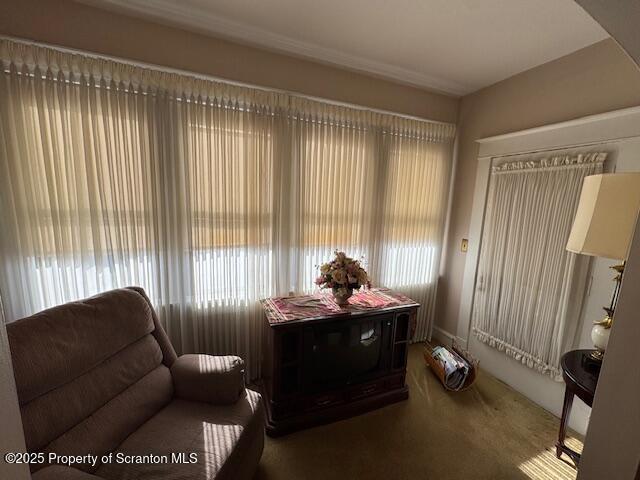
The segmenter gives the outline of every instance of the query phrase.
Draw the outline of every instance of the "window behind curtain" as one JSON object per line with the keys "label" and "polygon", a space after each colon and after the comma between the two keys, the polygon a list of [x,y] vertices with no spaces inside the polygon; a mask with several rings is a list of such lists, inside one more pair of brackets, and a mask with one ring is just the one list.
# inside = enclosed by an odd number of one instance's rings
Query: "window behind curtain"
{"label": "window behind curtain", "polygon": [[381,282],[391,287],[417,287],[434,284],[437,277],[442,240],[444,217],[447,207],[449,168],[447,147],[418,138],[389,134],[386,137],[388,155],[385,184],[386,192],[383,213],[383,269],[380,273]]}
{"label": "window behind curtain", "polygon": [[527,366],[561,381],[560,359],[563,354],[571,347],[578,324],[584,295],[589,263],[587,257],[567,252],[566,245],[578,205],[584,178],[602,172],[607,153],[597,152],[543,157],[529,155],[514,159],[503,159],[502,163],[492,167],[484,221],[472,317],[473,332],[479,340],[506,353]]}
{"label": "window behind curtain", "polygon": [[454,126],[424,122],[298,98],[290,95],[234,86],[1,40],[0,51],[4,67],[0,80],[0,204],[4,223],[0,236],[0,285],[9,321],[59,303],[132,284],[145,287],[178,352],[235,353],[246,357],[251,377],[259,373],[261,313],[257,300],[267,296],[312,290],[317,265],[327,260],[336,247],[364,258],[376,282],[405,291],[424,305],[420,312],[418,338],[428,337],[450,172],[450,152]]}
{"label": "window behind curtain", "polygon": [[298,269],[294,278],[296,291],[311,292],[316,288],[314,282],[318,274],[318,266],[332,257],[335,249],[343,250],[353,257],[364,257],[366,266],[371,256],[370,243],[376,233],[371,230],[375,196],[383,193],[376,191],[377,166],[374,153],[374,132],[359,125],[348,125],[304,119],[298,119],[295,139],[297,150],[294,184],[296,185],[293,203],[299,205],[299,210],[294,210],[295,259]]}
{"label": "window behind curtain", "polygon": [[[185,149],[181,156],[185,162],[185,185],[184,192],[189,208],[189,221],[187,247],[191,254],[194,301],[199,304],[210,302],[234,303],[239,301],[244,303],[273,294],[272,229],[271,225],[273,189],[273,133],[275,116],[268,112],[243,111],[237,108],[213,108],[209,105],[184,104],[176,106],[189,124],[185,132]],[[260,274],[259,281],[253,278]]]}
{"label": "window behind curtain", "polygon": [[7,279],[3,291],[9,291],[8,305],[13,307],[12,317],[22,316],[53,305],[90,295],[117,285],[125,285],[143,281],[153,295],[156,285],[153,279],[157,266],[153,259],[158,247],[154,237],[156,203],[153,195],[158,179],[150,146],[150,133],[154,99],[108,89],[104,84],[89,82],[71,83],[32,75],[3,75],[1,79],[2,110],[0,119],[4,140],[2,175],[2,203],[6,229],[2,238],[3,249],[7,252],[3,266]]}

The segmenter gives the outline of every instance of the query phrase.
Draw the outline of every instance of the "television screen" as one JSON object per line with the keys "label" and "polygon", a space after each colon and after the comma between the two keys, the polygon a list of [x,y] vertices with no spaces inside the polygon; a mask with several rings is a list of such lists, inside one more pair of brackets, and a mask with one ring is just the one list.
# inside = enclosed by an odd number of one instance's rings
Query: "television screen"
{"label": "television screen", "polygon": [[304,347],[306,360],[305,376],[307,385],[320,387],[347,382],[354,382],[366,378],[368,374],[378,372],[385,356],[385,350],[389,348],[388,333],[391,323],[389,317],[381,317],[360,322],[344,321],[338,320],[329,324],[309,328],[305,335],[305,343]]}

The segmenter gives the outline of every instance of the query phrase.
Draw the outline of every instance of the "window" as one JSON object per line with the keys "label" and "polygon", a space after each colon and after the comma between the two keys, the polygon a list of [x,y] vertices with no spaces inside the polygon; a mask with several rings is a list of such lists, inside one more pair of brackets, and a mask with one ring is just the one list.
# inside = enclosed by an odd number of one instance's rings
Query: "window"
{"label": "window", "polygon": [[370,259],[373,222],[374,198],[377,193],[375,183],[377,171],[374,154],[374,133],[369,129],[327,122],[299,120],[296,133],[297,148],[294,204],[299,205],[299,211],[293,210],[297,238],[295,240],[298,269],[295,276],[294,291],[310,292],[317,288],[313,282],[318,273],[317,267],[331,257],[335,249],[345,250],[352,256]]}
{"label": "window", "polygon": [[[181,156],[186,163],[184,196],[188,199],[189,234],[186,241],[191,261],[194,301],[199,305],[215,302],[225,304],[242,302],[245,306],[249,301],[271,295],[273,291],[272,272],[272,253],[273,149],[272,135],[275,119],[274,115],[243,111],[239,109],[215,108],[200,104],[182,104],[177,107],[188,120],[189,126],[185,140],[185,151]],[[252,277],[258,271],[265,278],[259,282],[252,281]]]}
{"label": "window", "polygon": [[[228,352],[246,356],[252,373],[258,372],[261,321],[258,299],[279,294],[312,291],[316,268],[339,247],[353,256],[362,256],[376,282],[403,289],[425,305],[433,300],[450,171],[450,151],[455,127],[418,121],[300,98],[287,94],[233,86],[0,39],[5,70],[0,76],[0,198],[4,222],[0,237],[0,286],[8,319],[16,319],[41,309],[113,288],[136,284],[145,288],[178,351]],[[428,332],[429,308],[418,320]]]}
{"label": "window", "polygon": [[383,207],[384,217],[383,228],[384,258],[380,281],[390,287],[433,285],[437,279],[439,261],[447,203],[449,171],[447,146],[426,141],[422,139],[388,134],[386,138],[388,157],[386,168],[386,200]]}

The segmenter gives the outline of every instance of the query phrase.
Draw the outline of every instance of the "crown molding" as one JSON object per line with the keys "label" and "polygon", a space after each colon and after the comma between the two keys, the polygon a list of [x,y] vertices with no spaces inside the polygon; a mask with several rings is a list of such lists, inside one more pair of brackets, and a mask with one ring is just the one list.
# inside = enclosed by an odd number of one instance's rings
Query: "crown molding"
{"label": "crown molding", "polygon": [[471,85],[465,85],[436,76],[426,74],[394,65],[344,53],[340,51],[301,41],[256,27],[229,20],[212,14],[201,9],[183,8],[178,4],[167,0],[78,0],[79,2],[124,13],[134,14],[139,17],[147,18],[151,17],[158,21],[174,24],[253,46],[265,48],[325,63],[418,87],[425,88],[454,96],[462,96],[475,90]]}

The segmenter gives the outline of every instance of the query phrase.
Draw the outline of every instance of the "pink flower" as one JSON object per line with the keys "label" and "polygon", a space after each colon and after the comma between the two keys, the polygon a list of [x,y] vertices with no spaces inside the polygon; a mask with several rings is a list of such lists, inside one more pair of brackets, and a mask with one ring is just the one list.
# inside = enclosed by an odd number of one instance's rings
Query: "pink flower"
{"label": "pink flower", "polygon": [[319,266],[320,272],[320,276],[316,278],[315,284],[323,288],[344,288],[348,287],[355,288],[359,288],[363,285],[367,284],[369,280],[368,276],[360,261],[347,256],[344,251],[334,250],[334,258]]}

